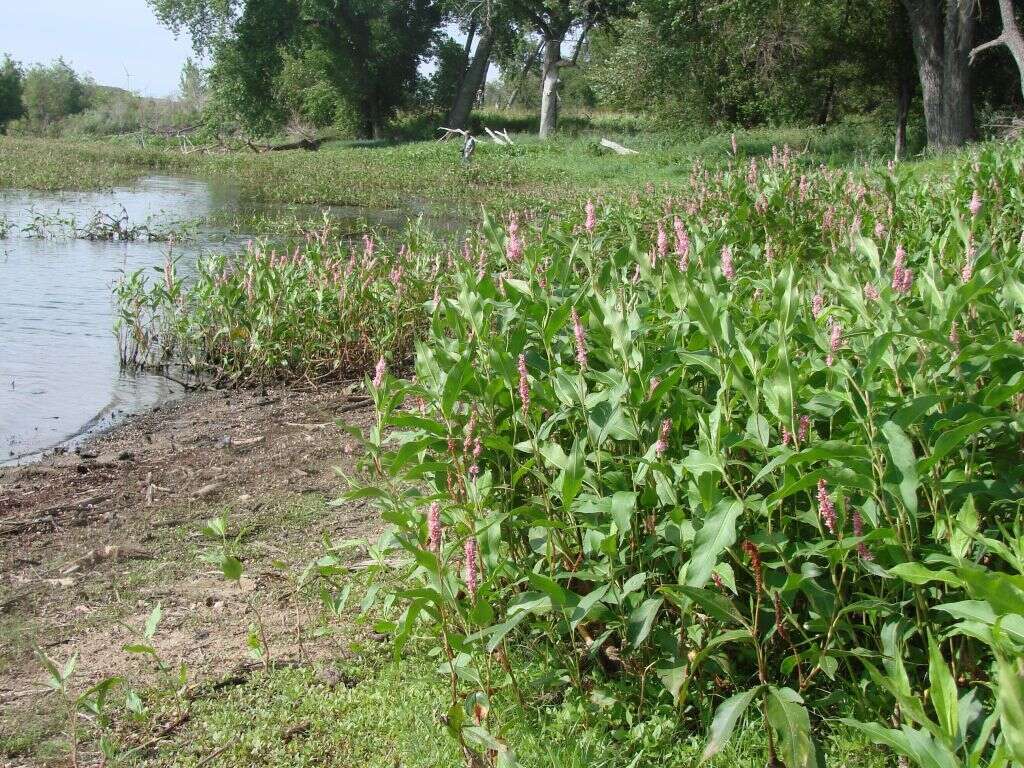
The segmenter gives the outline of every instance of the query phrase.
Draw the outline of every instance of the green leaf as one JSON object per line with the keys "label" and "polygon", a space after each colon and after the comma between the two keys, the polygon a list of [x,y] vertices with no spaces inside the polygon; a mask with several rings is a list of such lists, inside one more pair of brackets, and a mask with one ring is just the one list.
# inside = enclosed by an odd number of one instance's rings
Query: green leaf
{"label": "green leaf", "polygon": [[767,708],[767,715],[769,722],[779,736],[779,749],[783,762],[787,768],[810,768],[817,764],[808,713],[800,696],[789,688],[778,689],[771,685],[768,689]]}
{"label": "green leaf", "polygon": [[669,587],[661,587],[660,591],[681,609],[687,607],[687,600],[697,603],[708,615],[717,620],[727,624],[734,623],[745,625],[744,618],[731,600],[725,596],[706,589],[681,585]]}
{"label": "green leaf", "polygon": [[710,728],[707,742],[702,759],[706,761],[718,753],[730,738],[740,718],[752,701],[761,692],[761,687],[759,686],[733,696],[722,703],[717,709]]}
{"label": "green leaf", "polygon": [[998,654],[997,658],[998,686],[996,693],[1002,733],[1009,753],[1017,763],[1024,764],[1024,662],[1019,658],[1011,661]]}
{"label": "green leaf", "polygon": [[890,574],[896,576],[909,583],[921,586],[931,581],[940,581],[953,586],[963,586],[963,580],[953,572],[945,569],[934,571],[917,562],[908,562],[896,565],[889,569]]}
{"label": "green leaf", "polygon": [[917,490],[919,486],[917,463],[914,453],[912,443],[903,430],[894,421],[888,421],[881,427],[888,443],[889,452],[894,464],[902,476],[899,486],[902,499],[908,510],[913,514],[917,512]]}
{"label": "green leaf", "polygon": [[914,756],[909,741],[904,731],[886,728],[882,724],[873,722],[863,722],[848,718],[839,718],[840,722],[865,734],[873,743],[887,746],[895,752],[908,757]]}
{"label": "green leaf", "polygon": [[585,474],[584,453],[584,442],[583,438],[577,438],[570,453],[565,467],[560,474],[558,483],[561,493],[562,504],[564,509],[569,509],[582,487]]}
{"label": "green leaf", "polygon": [[570,627],[574,630],[580,621],[584,620],[597,603],[603,599],[609,590],[609,585],[606,584],[595,589],[580,599],[574,610],[570,619]]}
{"label": "green leaf", "polygon": [[655,671],[660,681],[673,698],[674,702],[679,703],[679,695],[688,675],[688,664],[683,661],[673,659],[661,662],[656,666]]}
{"label": "green leaf", "polygon": [[648,636],[658,613],[663,603],[662,598],[649,598],[634,610],[630,616],[627,632],[627,638],[630,645],[638,648]]}
{"label": "green leaf", "polygon": [[130,643],[122,646],[123,650],[128,653],[135,654],[145,654],[152,655],[155,653],[155,649],[151,645],[140,643]]}
{"label": "green leaf", "polygon": [[693,554],[688,565],[686,582],[687,586],[702,587],[709,579],[720,554],[736,542],[736,522],[743,510],[742,504],[737,500],[726,499],[718,503],[695,536]]}
{"label": "green leaf", "polygon": [[226,554],[221,561],[221,569],[223,574],[228,580],[239,581],[242,575],[243,569],[242,563],[236,558]]}
{"label": "green leaf", "polygon": [[144,638],[148,640],[152,638],[156,631],[162,615],[162,609],[160,604],[157,604],[152,611],[146,621],[143,634]]}
{"label": "green leaf", "polygon": [[956,740],[958,732],[958,698],[956,684],[936,642],[934,636],[929,635],[929,680],[930,684],[929,693],[932,707],[936,714],[938,722],[951,742]]}
{"label": "green leaf", "polygon": [[936,440],[929,457],[921,460],[918,472],[926,473],[954,449],[962,449],[969,444],[967,438],[994,424],[1004,422],[1002,417],[985,417],[976,419],[945,432]]}

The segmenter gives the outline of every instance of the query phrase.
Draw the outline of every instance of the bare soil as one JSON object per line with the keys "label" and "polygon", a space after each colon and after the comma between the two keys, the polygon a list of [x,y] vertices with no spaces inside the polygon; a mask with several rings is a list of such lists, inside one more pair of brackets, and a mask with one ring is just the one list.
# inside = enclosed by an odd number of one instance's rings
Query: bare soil
{"label": "bare soil", "polygon": [[[290,390],[201,392],[134,419],[68,453],[25,466],[0,468],[0,765],[36,765],[50,762],[26,736],[31,720],[55,709],[52,695],[43,691],[43,669],[34,657],[35,646],[61,662],[78,653],[79,663],[72,690],[81,691],[104,677],[115,674],[145,680],[155,675],[153,661],[126,653],[123,644],[135,641],[152,608],[159,602],[164,615],[153,643],[167,666],[187,665],[189,681],[219,678],[251,658],[246,638],[260,617],[274,660],[308,661],[344,651],[344,638],[307,645],[302,638],[315,619],[316,605],[295,596],[294,577],[323,550],[323,535],[336,539],[372,539],[380,529],[377,515],[367,505],[328,506],[345,486],[336,469],[349,476],[359,472],[351,438],[342,425],[365,426],[373,416],[372,404],[342,387],[305,392]],[[230,582],[203,556],[215,545],[202,535],[203,520],[225,514],[246,570],[239,583]]]}

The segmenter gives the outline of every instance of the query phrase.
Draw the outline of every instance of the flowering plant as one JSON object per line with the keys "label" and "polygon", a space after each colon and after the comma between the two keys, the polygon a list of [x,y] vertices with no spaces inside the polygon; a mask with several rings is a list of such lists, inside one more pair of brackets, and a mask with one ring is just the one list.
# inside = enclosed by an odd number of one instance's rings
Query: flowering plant
{"label": "flowering plant", "polygon": [[[1004,666],[1024,645],[1024,584],[1021,527],[1024,348],[1018,342],[1024,308],[1021,248],[1024,199],[1018,196],[1024,152],[1015,149],[987,152],[943,181],[917,179],[898,168],[868,176],[802,169],[789,152],[776,153],[751,174],[741,166],[717,176],[696,168],[686,197],[637,196],[628,203],[593,204],[564,219],[485,221],[478,244],[488,269],[460,269],[453,291],[428,304],[431,333],[417,348],[414,379],[371,382],[380,418],[366,445],[381,480],[352,494],[376,497],[393,528],[383,545],[409,554],[398,573],[403,613],[389,627],[400,643],[424,633],[434,637],[451,682],[453,734],[468,748],[498,757],[508,754],[480,702],[506,690],[524,696],[509,640],[553,659],[556,676],[584,690],[612,677],[658,678],[660,689],[638,684],[636,707],[651,697],[673,702],[682,721],[708,727],[707,756],[720,750],[746,709],[756,702],[763,713],[771,764],[799,768],[816,764],[813,723],[838,716],[922,765],[963,765],[1022,756],[1014,732],[1022,685]],[[932,719],[919,698],[930,669]],[[668,229],[675,233],[676,260],[650,256],[668,250]],[[972,276],[964,282],[961,265],[971,248]],[[957,706],[974,730],[957,730]],[[1013,599],[989,603],[1001,585]],[[966,206],[976,189],[984,201]]]}

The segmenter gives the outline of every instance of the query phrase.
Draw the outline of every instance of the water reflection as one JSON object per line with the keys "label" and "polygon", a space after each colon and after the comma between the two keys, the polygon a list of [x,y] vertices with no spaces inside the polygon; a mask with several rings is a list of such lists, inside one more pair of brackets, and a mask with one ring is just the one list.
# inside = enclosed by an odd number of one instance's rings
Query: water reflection
{"label": "water reflection", "polygon": [[[119,213],[122,206],[133,224],[147,223],[153,228],[165,228],[177,222],[208,217],[234,204],[232,195],[223,195],[203,182],[154,176],[133,187],[105,192],[44,194],[0,189],[0,219],[9,222],[8,238],[0,240],[0,461],[31,455],[122,414],[142,410],[179,393],[179,386],[154,374],[128,374],[120,370],[112,328],[115,316],[110,290],[123,272],[162,264],[168,244],[155,242],[96,242],[59,237],[33,238],[21,233],[41,216],[85,223],[99,210]],[[187,264],[206,248],[224,245],[223,233],[206,231],[186,243],[174,244],[175,253]]]}

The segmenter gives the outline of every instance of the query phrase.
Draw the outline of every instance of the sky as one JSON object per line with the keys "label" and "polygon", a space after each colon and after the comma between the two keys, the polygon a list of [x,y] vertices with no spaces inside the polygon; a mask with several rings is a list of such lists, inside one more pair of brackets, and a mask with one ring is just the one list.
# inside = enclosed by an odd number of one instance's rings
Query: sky
{"label": "sky", "polygon": [[187,33],[176,39],[170,31],[160,25],[145,0],[0,0],[0,59],[5,52],[23,64],[48,63],[61,55],[78,72],[90,75],[100,84],[129,88],[144,95],[162,97],[176,92],[183,63],[192,53],[191,42]]}

